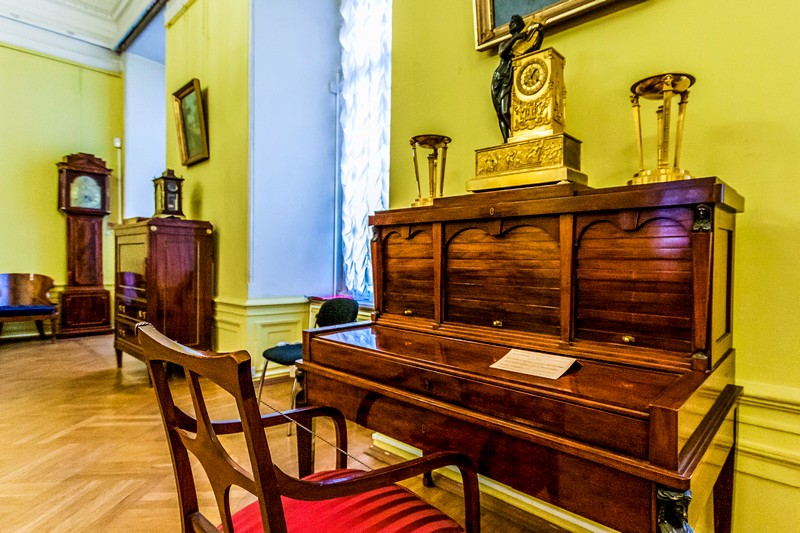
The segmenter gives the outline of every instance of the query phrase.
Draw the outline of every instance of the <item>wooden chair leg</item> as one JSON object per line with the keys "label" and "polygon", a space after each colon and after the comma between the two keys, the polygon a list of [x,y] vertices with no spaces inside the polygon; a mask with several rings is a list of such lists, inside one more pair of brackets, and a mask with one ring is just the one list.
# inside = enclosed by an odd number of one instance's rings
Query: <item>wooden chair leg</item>
{"label": "wooden chair leg", "polygon": [[47,338],[44,332],[43,320],[35,320],[36,327],[38,331],[40,336],[43,340]]}
{"label": "wooden chair leg", "polygon": [[57,319],[52,317],[51,322],[51,342],[55,344],[56,338],[56,325]]}

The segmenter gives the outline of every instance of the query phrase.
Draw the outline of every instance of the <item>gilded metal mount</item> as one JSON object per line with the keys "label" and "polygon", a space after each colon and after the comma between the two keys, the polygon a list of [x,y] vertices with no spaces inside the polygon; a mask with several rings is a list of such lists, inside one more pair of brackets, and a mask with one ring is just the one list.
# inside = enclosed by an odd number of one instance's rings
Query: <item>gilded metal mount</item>
{"label": "gilded metal mount", "polygon": [[522,54],[512,59],[513,69],[510,106],[510,134],[505,144],[475,150],[475,177],[467,181],[466,190],[475,192],[517,187],[568,182],[587,184],[588,178],[581,170],[581,141],[565,133],[565,107],[566,91],[564,81],[565,58],[552,48]]}
{"label": "gilded metal mount", "polygon": [[[633,108],[639,159],[639,169],[628,183],[633,185],[687,179],[692,177],[688,171],[680,168],[680,155],[689,90],[696,80],[692,75],[682,73],[667,73],[648,77],[633,84],[630,97]],[[660,100],[662,103],[657,110],[657,167],[653,169],[644,169],[640,105],[640,97],[649,100]],[[669,153],[672,97],[679,97],[674,153],[674,158],[671,165]]]}
{"label": "gilded metal mount", "polygon": [[[410,139],[418,194],[417,199],[410,205],[413,207],[425,206],[432,205],[434,197],[443,197],[445,165],[446,165],[447,146],[451,142],[451,138],[442,135],[430,134],[416,135]],[[433,150],[427,157],[429,175],[428,186],[428,197],[423,197],[419,172],[418,168],[417,149],[418,146],[422,148]],[[439,149],[441,149],[441,159],[440,156]],[[439,168],[438,174],[437,167]]]}

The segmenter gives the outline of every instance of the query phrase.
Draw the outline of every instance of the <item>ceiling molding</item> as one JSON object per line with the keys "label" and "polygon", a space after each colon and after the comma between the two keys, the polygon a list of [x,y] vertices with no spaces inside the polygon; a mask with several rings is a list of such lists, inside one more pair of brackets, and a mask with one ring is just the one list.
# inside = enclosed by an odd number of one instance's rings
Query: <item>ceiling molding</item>
{"label": "ceiling molding", "polygon": [[154,0],[151,4],[138,20],[131,28],[128,32],[118,43],[115,48],[115,51],[121,53],[126,51],[134,42],[138,37],[148,26],[152,21],[162,10],[167,2],[167,0]]}
{"label": "ceiling molding", "polygon": [[156,0],[26,0],[22,2],[15,0],[0,0],[0,18],[36,29],[43,32],[52,33],[113,51],[148,10]]}
{"label": "ceiling molding", "polygon": [[103,47],[93,45],[77,39],[46,31],[0,16],[0,42],[18,48],[84,65],[93,68],[116,73],[121,72],[122,66],[119,55]]}

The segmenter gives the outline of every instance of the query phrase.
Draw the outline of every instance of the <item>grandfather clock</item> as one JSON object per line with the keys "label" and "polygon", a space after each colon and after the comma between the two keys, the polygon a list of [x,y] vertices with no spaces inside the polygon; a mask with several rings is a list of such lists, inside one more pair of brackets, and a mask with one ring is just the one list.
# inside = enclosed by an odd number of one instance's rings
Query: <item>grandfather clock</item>
{"label": "grandfather clock", "polygon": [[86,153],[76,153],[64,157],[63,161],[57,164],[59,171],[59,208],[66,215],[67,243],[67,285],[61,295],[61,322],[59,330],[59,336],[69,336],[98,333],[111,333],[110,318],[110,295],[103,285],[102,256],[103,219],[109,212],[109,180],[111,171],[102,159]]}

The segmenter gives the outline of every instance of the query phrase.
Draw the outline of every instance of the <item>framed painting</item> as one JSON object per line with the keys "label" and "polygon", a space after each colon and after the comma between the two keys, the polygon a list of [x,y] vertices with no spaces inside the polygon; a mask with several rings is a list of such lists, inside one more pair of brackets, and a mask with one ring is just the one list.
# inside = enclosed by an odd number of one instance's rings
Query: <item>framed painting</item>
{"label": "framed painting", "polygon": [[509,36],[508,24],[513,13],[523,15],[527,23],[534,16],[539,16],[548,27],[555,28],[567,26],[605,12],[621,8],[645,0],[474,0],[474,15],[476,50],[483,50],[494,48]]}
{"label": "framed painting", "polygon": [[199,80],[194,78],[173,94],[173,104],[182,164],[188,166],[209,158],[208,141],[202,97],[202,93]]}

